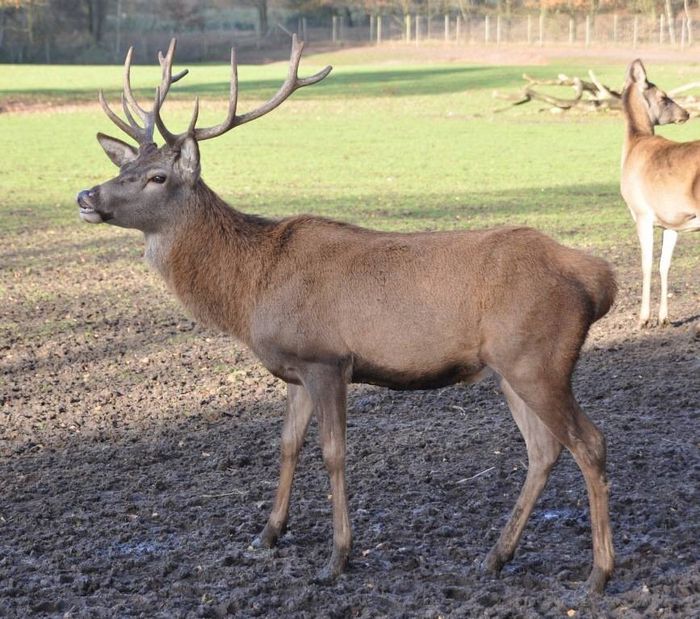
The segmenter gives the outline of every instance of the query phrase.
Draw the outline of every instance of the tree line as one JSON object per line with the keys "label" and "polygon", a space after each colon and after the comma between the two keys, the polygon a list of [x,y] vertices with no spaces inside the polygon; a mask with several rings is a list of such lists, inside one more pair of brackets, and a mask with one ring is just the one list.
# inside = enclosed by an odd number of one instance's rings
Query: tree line
{"label": "tree line", "polygon": [[459,15],[465,20],[479,16],[496,15],[507,19],[525,13],[565,14],[575,19],[611,11],[643,15],[654,18],[663,14],[668,21],[697,7],[700,0],[0,0],[0,62],[80,62],[91,63],[112,62],[122,53],[125,39],[137,32],[144,36],[149,33],[199,33],[203,38],[207,32],[226,30],[259,42],[270,38],[275,27],[295,24],[300,18],[312,25],[327,23],[333,16],[342,17],[348,26],[367,22],[374,15]]}

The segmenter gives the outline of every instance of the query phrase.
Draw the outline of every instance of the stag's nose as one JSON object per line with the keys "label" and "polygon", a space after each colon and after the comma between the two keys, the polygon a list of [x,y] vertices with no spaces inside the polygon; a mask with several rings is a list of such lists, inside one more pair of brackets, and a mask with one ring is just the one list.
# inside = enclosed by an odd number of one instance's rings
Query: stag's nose
{"label": "stag's nose", "polygon": [[80,191],[77,195],[76,200],[79,204],[84,201],[92,199],[95,195],[96,191],[95,193],[94,187],[93,189]]}

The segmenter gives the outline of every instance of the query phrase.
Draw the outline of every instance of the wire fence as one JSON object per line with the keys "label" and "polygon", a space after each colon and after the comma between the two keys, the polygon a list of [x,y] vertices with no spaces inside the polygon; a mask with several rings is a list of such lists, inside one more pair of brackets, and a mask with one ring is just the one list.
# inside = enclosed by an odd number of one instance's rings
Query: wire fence
{"label": "wire fence", "polygon": [[308,28],[304,17],[298,20],[296,31],[308,40],[330,41],[339,44],[364,42],[374,44],[402,41],[415,43],[440,41],[457,44],[486,44],[567,45],[580,47],[617,45],[630,47],[667,45],[684,49],[694,44],[694,22],[682,16],[668,22],[663,15],[657,18],[634,15],[609,14],[576,18],[560,15],[531,15],[508,17],[490,15],[467,18],[457,15],[432,15],[411,14],[403,16],[387,15],[369,15],[366,23],[347,25],[343,17],[334,17],[323,27]]}

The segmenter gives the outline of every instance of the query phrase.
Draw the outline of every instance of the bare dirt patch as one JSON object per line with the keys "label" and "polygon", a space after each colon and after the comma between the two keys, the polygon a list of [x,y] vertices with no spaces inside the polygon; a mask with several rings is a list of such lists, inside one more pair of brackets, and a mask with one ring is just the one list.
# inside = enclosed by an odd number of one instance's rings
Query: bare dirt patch
{"label": "bare dirt patch", "polygon": [[671,315],[685,321],[670,328],[641,332],[634,330],[638,296],[637,247],[631,241],[616,259],[621,286],[618,305],[591,333],[575,378],[579,401],[608,437],[617,569],[605,597],[590,599],[580,594],[591,560],[588,510],[582,478],[568,454],[562,457],[532,518],[513,561],[498,580],[480,573],[480,564],[511,509],[525,475],[525,448],[494,382],[429,392],[399,393],[359,385],[350,391],[348,479],[355,540],[349,572],[330,588],[310,584],[332,546],[328,483],[312,426],[295,484],[290,529],[274,552],[251,552],[247,546],[265,523],[277,477],[278,448],[285,389],[229,338],[200,329],[183,315],[161,285],[140,263],[141,240],[134,234],[82,229],[49,237],[38,231],[7,238],[0,253],[0,616],[183,617],[196,616],[327,617],[424,616],[540,617],[545,616],[690,617],[700,608],[700,566],[698,562],[700,462],[700,357],[691,318],[698,313],[700,289],[697,272],[673,265]]}

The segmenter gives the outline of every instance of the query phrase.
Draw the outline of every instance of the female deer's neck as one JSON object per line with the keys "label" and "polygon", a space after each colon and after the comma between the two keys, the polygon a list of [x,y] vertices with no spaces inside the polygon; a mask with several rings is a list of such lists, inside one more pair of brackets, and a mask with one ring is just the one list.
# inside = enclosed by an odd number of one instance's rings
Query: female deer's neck
{"label": "female deer's neck", "polygon": [[632,138],[649,136],[654,135],[654,126],[649,116],[647,105],[643,100],[643,96],[633,84],[627,88],[623,95],[622,99],[623,109],[626,121],[628,137]]}
{"label": "female deer's neck", "polygon": [[273,222],[236,211],[219,198],[201,180],[175,223],[168,230],[146,236],[146,259],[164,278],[177,297],[196,320],[207,326],[214,327],[231,334],[246,342],[249,334],[249,318],[265,266],[264,239]]}
{"label": "female deer's neck", "polygon": [[625,89],[622,98],[622,102],[626,125],[626,131],[623,149],[623,159],[625,159],[637,141],[654,135],[654,126],[649,116],[646,104],[642,99],[642,95],[637,89],[635,85],[631,85]]}

